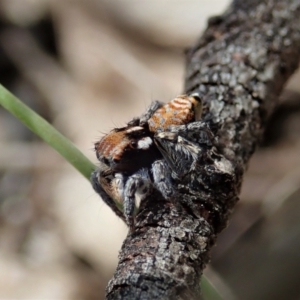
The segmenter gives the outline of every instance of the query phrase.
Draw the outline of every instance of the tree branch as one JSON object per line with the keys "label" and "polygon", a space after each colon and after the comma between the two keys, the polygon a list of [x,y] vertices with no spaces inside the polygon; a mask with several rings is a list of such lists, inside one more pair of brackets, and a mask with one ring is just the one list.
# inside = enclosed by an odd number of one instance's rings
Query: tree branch
{"label": "tree branch", "polygon": [[[196,45],[187,52],[186,93],[198,92],[204,98],[204,111],[203,120],[214,131],[214,147],[207,149],[196,174],[190,174],[188,181],[178,185],[179,192],[175,199],[165,200],[156,192],[142,202],[137,218],[136,232],[128,235],[121,250],[117,270],[107,289],[107,299],[199,299],[199,283],[202,272],[209,259],[209,252],[215,241],[216,235],[225,227],[232,209],[237,201],[243,175],[250,157],[253,153],[259,141],[267,119],[274,107],[285,82],[298,66],[300,51],[300,1],[290,0],[246,0],[234,2],[224,15],[210,19],[208,28]],[[201,187],[196,195],[184,186],[191,186],[194,181]]]}

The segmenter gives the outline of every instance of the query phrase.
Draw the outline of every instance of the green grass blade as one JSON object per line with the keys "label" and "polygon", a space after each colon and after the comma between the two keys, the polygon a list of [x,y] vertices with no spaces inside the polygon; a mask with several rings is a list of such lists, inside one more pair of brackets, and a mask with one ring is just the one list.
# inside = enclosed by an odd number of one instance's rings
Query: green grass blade
{"label": "green grass blade", "polygon": [[218,291],[212,284],[205,276],[202,276],[201,279],[201,289],[203,296],[205,300],[224,300],[220,293]]}
{"label": "green grass blade", "polygon": [[59,132],[50,124],[44,119],[32,110],[6,89],[0,84],[0,105],[1,105],[30,129],[32,131],[41,138],[59,153],[85,177],[89,180],[91,173],[95,168],[94,164],[88,159],[76,148],[72,142],[65,137]]}

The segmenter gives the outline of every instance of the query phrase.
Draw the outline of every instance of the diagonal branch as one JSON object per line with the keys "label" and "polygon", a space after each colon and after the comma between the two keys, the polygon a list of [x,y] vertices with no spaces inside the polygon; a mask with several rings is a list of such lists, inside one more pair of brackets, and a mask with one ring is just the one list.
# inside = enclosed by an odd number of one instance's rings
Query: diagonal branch
{"label": "diagonal branch", "polygon": [[[276,104],[277,99],[286,81],[298,66],[300,51],[300,0],[235,1],[224,15],[210,19],[208,28],[196,45],[187,52],[186,93],[198,92],[204,98],[204,122],[213,130],[215,138],[215,146],[207,149],[196,173],[189,175],[188,180],[178,185],[179,192],[175,199],[166,202],[159,193],[154,193],[142,203],[137,219],[137,227],[135,232],[127,236],[120,253],[120,261],[114,276],[107,287],[107,299],[199,299],[199,283],[202,272],[209,259],[209,252],[215,241],[216,235],[225,227],[232,209],[236,203],[247,164],[259,141],[267,119]],[[191,188],[194,181],[200,192],[196,193]]]}

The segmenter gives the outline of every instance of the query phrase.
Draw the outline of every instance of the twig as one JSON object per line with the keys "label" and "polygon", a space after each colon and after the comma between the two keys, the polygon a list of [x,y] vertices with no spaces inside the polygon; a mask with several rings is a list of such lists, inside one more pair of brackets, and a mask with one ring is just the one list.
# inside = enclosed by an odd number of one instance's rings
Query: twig
{"label": "twig", "polygon": [[[190,195],[182,193],[178,196],[178,203],[185,201],[195,207],[192,211],[162,199],[160,195],[155,193],[142,203],[137,219],[137,231],[128,235],[121,250],[117,270],[107,289],[107,299],[195,299],[200,297],[199,283],[202,272],[209,259],[209,252],[214,243],[216,235],[225,227],[232,209],[236,203],[247,164],[259,141],[267,119],[274,107],[285,82],[298,66],[300,51],[300,1],[290,0],[246,0],[234,2],[224,15],[210,19],[208,28],[196,45],[187,54],[186,93],[198,92],[204,98],[204,121],[215,129],[217,153],[207,153],[212,161],[205,161],[203,168],[197,175],[197,180],[206,183],[205,188],[200,197],[195,200]],[[230,163],[219,166],[222,157]],[[216,167],[209,171],[205,164]],[[221,168],[226,176],[220,176]]]}

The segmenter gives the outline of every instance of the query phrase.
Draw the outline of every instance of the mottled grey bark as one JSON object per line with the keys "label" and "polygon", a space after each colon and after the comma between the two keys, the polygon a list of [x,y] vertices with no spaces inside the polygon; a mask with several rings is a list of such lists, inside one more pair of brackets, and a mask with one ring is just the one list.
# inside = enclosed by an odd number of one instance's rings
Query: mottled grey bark
{"label": "mottled grey bark", "polygon": [[[198,173],[190,175],[187,181],[177,185],[178,193],[175,199],[165,200],[157,193],[153,194],[141,204],[135,233],[128,235],[121,250],[117,270],[107,289],[107,299],[188,299],[199,298],[199,283],[202,272],[209,259],[210,250],[214,243],[216,235],[225,227],[232,209],[237,201],[243,175],[250,157],[253,153],[259,141],[267,119],[276,104],[276,100],[286,81],[298,65],[300,51],[300,0],[277,0],[271,1],[245,0],[234,2],[224,15],[210,19],[208,28],[196,45],[187,52],[186,93],[198,92],[203,97],[205,106],[203,120],[211,127],[215,137],[215,147],[206,149],[204,157],[199,162]],[[199,186],[193,187],[194,181]]]}

